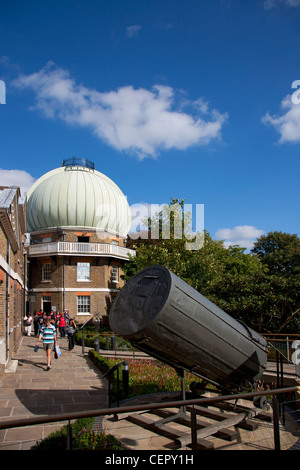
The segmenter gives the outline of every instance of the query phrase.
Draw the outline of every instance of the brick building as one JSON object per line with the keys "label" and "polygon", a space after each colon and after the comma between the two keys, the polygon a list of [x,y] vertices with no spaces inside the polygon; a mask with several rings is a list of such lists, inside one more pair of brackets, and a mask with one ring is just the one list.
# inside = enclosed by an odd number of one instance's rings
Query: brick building
{"label": "brick building", "polygon": [[0,382],[6,367],[10,366],[13,355],[17,350],[21,340],[23,320],[25,314],[26,302],[26,278],[27,274],[26,270],[25,227],[25,220],[26,204],[21,199],[20,191],[18,187],[8,187],[0,186]]}
{"label": "brick building", "polygon": [[62,167],[52,170],[38,179],[27,194],[27,230],[30,234],[29,263],[29,303],[31,313],[41,309],[45,311],[63,311],[66,307],[78,323],[84,323],[92,316],[98,315],[106,319],[112,300],[123,283],[121,279],[122,266],[129,258],[129,254],[134,255],[135,251],[126,248],[125,243],[130,224],[130,211],[126,198],[116,184],[103,174],[94,169],[94,165],[90,161],[73,159],[63,162]]}

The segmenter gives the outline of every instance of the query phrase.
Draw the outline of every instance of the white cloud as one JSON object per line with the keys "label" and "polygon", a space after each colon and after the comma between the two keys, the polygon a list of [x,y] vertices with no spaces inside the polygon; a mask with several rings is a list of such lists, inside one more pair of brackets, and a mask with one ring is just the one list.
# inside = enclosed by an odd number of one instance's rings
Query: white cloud
{"label": "white cloud", "polygon": [[224,246],[227,248],[233,245],[238,245],[244,248],[251,249],[253,245],[257,238],[258,238],[265,233],[264,231],[256,228],[256,227],[248,225],[241,226],[237,226],[232,229],[228,228],[222,228],[218,230],[215,234],[215,238],[218,240],[224,240]]}
{"label": "white cloud", "polygon": [[21,191],[21,195],[24,196],[28,191],[32,185],[36,181],[30,174],[23,170],[14,169],[10,170],[0,169],[0,186],[19,186]]}
{"label": "white cloud", "polygon": [[265,0],[264,3],[265,10],[266,9],[270,9],[278,7],[282,5],[288,7],[292,8],[296,8],[300,6],[300,0]]}
{"label": "white cloud", "polygon": [[137,36],[138,32],[140,31],[141,27],[140,25],[134,25],[126,28],[126,33],[127,37],[132,37]]}
{"label": "white cloud", "polygon": [[[262,119],[263,123],[268,125],[272,125],[275,129],[280,135],[279,143],[283,143],[290,142],[295,143],[300,142],[300,103],[295,102],[294,104],[292,97],[294,95],[288,95],[282,100],[281,104],[282,114],[278,116],[279,115],[275,115],[271,116],[268,112]],[[295,93],[299,94],[297,89]]]}
{"label": "white cloud", "polygon": [[193,112],[189,114],[182,111],[179,104],[177,110],[175,104],[176,98],[174,90],[168,86],[156,85],[150,90],[128,86],[121,87],[116,90],[103,93],[76,84],[67,71],[57,67],[50,61],[43,69],[30,75],[21,75],[14,81],[14,85],[22,90],[28,89],[34,91],[36,98],[35,109],[42,111],[47,118],[58,118],[69,124],[90,128],[98,138],[104,141],[112,147],[121,151],[133,152],[142,159],[148,156],[156,157],[160,150],[178,149],[183,150],[191,146],[210,143],[213,139],[220,139],[221,130],[227,116],[214,109],[209,112],[208,105],[199,107],[199,100],[195,101]]}

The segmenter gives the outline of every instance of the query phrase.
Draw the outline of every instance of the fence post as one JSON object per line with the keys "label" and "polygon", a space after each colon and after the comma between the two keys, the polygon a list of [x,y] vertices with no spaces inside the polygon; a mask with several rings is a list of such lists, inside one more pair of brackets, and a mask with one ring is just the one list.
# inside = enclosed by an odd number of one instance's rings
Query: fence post
{"label": "fence post", "polygon": [[129,365],[127,361],[125,359],[122,364],[122,380],[125,396],[127,396],[129,391]]}
{"label": "fence post", "polygon": [[116,338],[114,334],[112,334],[111,339],[111,346],[112,350],[115,350],[116,352]]}
{"label": "fence post", "polygon": [[190,413],[191,415],[191,444],[192,450],[197,450],[197,435],[196,418],[196,412],[194,408],[192,408]]}
{"label": "fence post", "polygon": [[71,425],[70,420],[68,420],[67,429],[67,450],[72,450],[72,429]]}
{"label": "fence post", "polygon": [[277,397],[274,397],[272,400],[273,414],[273,424],[274,438],[274,442],[275,450],[280,450],[280,441],[279,422],[279,405]]}
{"label": "fence post", "polygon": [[82,329],[82,354],[83,356],[85,351],[84,346],[85,346],[84,341],[84,329]]}

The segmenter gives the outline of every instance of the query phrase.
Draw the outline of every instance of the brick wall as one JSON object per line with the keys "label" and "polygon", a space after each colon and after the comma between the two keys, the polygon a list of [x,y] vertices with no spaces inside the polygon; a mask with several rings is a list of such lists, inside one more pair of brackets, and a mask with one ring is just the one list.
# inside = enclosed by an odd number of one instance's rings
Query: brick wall
{"label": "brick wall", "polygon": [[20,211],[24,210],[23,206],[18,207],[19,190],[16,190],[13,200],[9,209],[2,211],[0,222],[0,381],[2,380],[6,364],[11,360],[19,347],[22,335],[23,321],[26,298],[26,293],[24,290],[24,268],[26,269],[27,260],[23,257],[23,233],[21,230],[22,225],[19,219]]}
{"label": "brick wall", "polygon": [[[108,315],[115,289],[122,287],[124,283],[120,277],[118,285],[112,281],[112,273],[113,265],[119,266],[120,276],[122,272],[122,261],[108,257],[94,256],[87,257],[70,255],[64,256],[34,257],[30,258],[30,281],[29,288],[34,292],[34,302],[30,302],[30,309],[32,313],[42,308],[42,297],[47,296],[51,298],[51,306],[56,308],[56,311],[63,311],[63,306],[68,309],[72,317],[76,318],[77,322],[84,323],[89,319],[89,315],[77,315],[77,299],[78,295],[89,295],[90,299],[90,309],[91,315],[99,314],[101,315]],[[81,262],[90,264],[90,281],[78,281],[77,276],[77,263]],[[51,263],[51,280],[47,281],[42,281],[42,270],[45,263]],[[68,241],[77,241],[77,237],[76,233],[68,232]],[[65,273],[65,296],[63,299],[63,285],[64,271]],[[35,238],[31,237],[31,241]]]}

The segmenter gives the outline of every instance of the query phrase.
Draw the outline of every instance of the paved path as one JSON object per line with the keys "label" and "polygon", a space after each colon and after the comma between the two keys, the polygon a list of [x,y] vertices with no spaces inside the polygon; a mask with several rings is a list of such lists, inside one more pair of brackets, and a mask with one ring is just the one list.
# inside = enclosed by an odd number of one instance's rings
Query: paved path
{"label": "paved path", "polygon": [[[37,339],[33,337],[23,337],[21,346],[14,359],[18,360],[18,366],[15,373],[6,373],[0,387],[0,420],[21,419],[39,416],[90,410],[108,408],[107,389],[107,380],[101,380],[102,373],[97,370],[89,359],[87,353],[83,355],[81,346],[76,346],[70,353],[67,348],[67,340],[58,340],[63,354],[58,360],[52,360],[52,368],[47,372],[46,367],[46,355],[41,347],[36,354],[33,349]],[[135,449],[167,450],[172,448],[172,441],[130,423],[120,416],[120,420],[115,422],[108,417],[103,422],[105,430],[120,438],[128,448]],[[57,429],[61,428],[66,422],[31,426],[6,430],[0,430],[0,450],[24,450],[29,449],[38,441]],[[273,427],[269,422],[261,426],[253,433],[242,434],[239,442],[224,444],[221,440],[214,439],[215,449],[268,449],[273,447]],[[299,449],[297,442],[299,433],[281,431],[282,449],[295,448]]]}
{"label": "paved path", "polygon": [[[15,373],[6,373],[0,387],[0,420],[21,419],[43,415],[50,415],[104,408],[108,408],[107,391],[107,380],[101,380],[101,374],[94,366],[86,354],[82,355],[82,346],[76,346],[72,351],[68,351],[67,339],[59,339],[59,344],[63,355],[58,360],[52,359],[52,366],[50,370],[46,371],[46,354],[41,346],[36,354],[33,349],[37,339],[33,337],[23,337],[21,346],[14,358],[18,360],[18,366]],[[0,450],[27,450],[38,441],[67,423],[63,422],[4,430],[0,430]]]}

